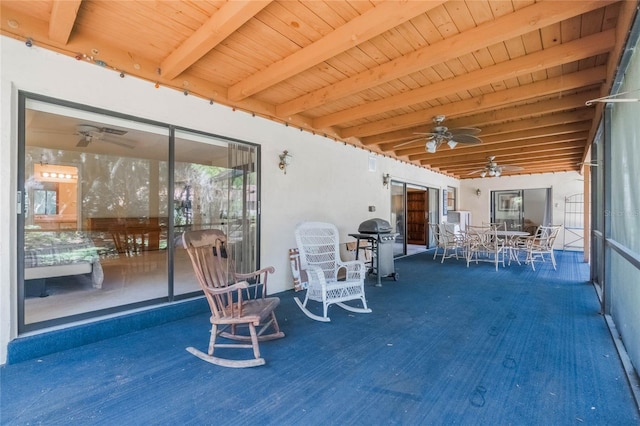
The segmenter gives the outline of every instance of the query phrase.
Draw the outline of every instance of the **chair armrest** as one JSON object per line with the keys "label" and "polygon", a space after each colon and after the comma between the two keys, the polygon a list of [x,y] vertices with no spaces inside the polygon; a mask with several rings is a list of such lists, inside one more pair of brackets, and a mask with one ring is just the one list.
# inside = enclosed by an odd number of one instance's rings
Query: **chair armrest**
{"label": "chair armrest", "polygon": [[306,267],[308,268],[302,269],[306,272],[308,281],[310,285],[315,285],[326,286],[326,279],[323,270],[318,266],[314,265],[310,265]]}
{"label": "chair armrest", "polygon": [[[246,281],[255,279],[255,282],[249,283],[248,290],[254,289],[252,291],[253,294],[247,293],[248,298],[255,299],[261,297],[263,298],[266,297],[267,291],[267,287],[268,275],[275,273],[275,269],[273,266],[269,266],[253,272],[247,273],[235,273],[234,276],[236,281],[241,280]],[[258,294],[258,290],[262,285],[262,295]]]}
{"label": "chair armrest", "polygon": [[250,286],[248,282],[242,281],[220,288],[213,288],[207,287],[206,290],[209,294],[214,295],[219,295],[232,292],[234,291],[246,289]]}
{"label": "chair armrest", "polygon": [[345,268],[348,279],[360,279],[364,280],[366,277],[366,267],[364,262],[360,260],[354,260],[350,261],[346,261],[338,262],[339,268]]}
{"label": "chair armrest", "polygon": [[250,273],[235,273],[235,277],[239,279],[247,279],[255,277],[266,273],[267,274],[271,274],[275,272],[275,268],[273,266],[269,266]]}

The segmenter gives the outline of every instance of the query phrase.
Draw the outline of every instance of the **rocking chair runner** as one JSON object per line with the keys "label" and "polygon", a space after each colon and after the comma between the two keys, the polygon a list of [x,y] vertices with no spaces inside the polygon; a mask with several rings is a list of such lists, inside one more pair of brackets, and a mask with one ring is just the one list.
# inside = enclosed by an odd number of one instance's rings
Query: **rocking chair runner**
{"label": "rocking chair runner", "polygon": [[[296,227],[295,236],[300,256],[301,269],[307,273],[308,285],[303,303],[296,296],[295,300],[298,305],[307,316],[315,320],[326,322],[330,321],[328,315],[328,306],[335,304],[349,311],[359,313],[368,313],[373,312],[367,306],[364,288],[364,281],[367,270],[363,261],[348,261],[344,262],[340,260],[338,229],[332,224],[319,222],[304,222]],[[310,300],[322,303],[323,315],[319,316],[309,311],[307,305]],[[346,305],[344,301],[360,300],[363,306],[362,308]],[[345,279],[339,281],[338,276],[340,270],[344,271]]]}
{"label": "rocking chair runner", "polygon": [[[281,299],[275,297],[266,297],[268,275],[276,270],[271,266],[248,274],[235,273],[226,252],[226,236],[219,230],[186,231],[183,235],[183,243],[190,257],[198,281],[204,292],[211,310],[211,333],[208,352],[204,353],[192,347],[188,347],[187,351],[208,362],[222,366],[240,368],[262,365],[266,362],[260,355],[258,342],[284,337],[284,333],[280,331],[274,311]],[[253,348],[254,359],[238,360],[214,356],[214,348]],[[249,343],[217,343],[217,336]],[[244,326],[248,327],[249,334],[239,332]],[[273,332],[264,334],[270,327]]]}

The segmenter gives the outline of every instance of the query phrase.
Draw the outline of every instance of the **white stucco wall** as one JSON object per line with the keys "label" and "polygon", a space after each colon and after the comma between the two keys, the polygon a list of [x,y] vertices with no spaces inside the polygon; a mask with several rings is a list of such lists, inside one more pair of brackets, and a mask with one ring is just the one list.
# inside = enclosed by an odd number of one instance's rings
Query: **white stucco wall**
{"label": "white stucco wall", "polygon": [[[6,361],[6,345],[17,333],[16,229],[17,147],[17,92],[21,90],[193,129],[231,137],[262,145],[262,169],[261,266],[274,265],[277,274],[270,280],[271,291],[277,292],[292,288],[287,250],[294,245],[293,229],[298,222],[306,220],[330,221],[337,225],[344,241],[348,240],[347,233],[356,231],[359,223],[371,217],[389,218],[390,202],[389,189],[382,186],[382,173],[388,173],[395,179],[435,188],[458,187],[460,183],[455,179],[378,155],[376,172],[368,172],[370,152],[240,112],[191,96],[185,96],[180,92],[164,88],[155,89],[153,83],[130,77],[120,78],[117,72],[35,47],[27,48],[23,42],[0,36],[0,196],[7,201],[4,209],[0,209],[0,365]],[[294,157],[286,175],[278,168],[279,154],[286,148]],[[370,205],[377,207],[375,214],[368,211]]]}

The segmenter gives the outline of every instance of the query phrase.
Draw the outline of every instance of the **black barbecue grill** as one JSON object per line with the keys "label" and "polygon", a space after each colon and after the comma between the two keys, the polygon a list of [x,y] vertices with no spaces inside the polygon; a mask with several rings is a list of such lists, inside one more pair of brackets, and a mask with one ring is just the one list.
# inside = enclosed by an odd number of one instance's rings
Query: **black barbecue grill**
{"label": "black barbecue grill", "polygon": [[392,233],[392,229],[390,223],[382,219],[377,218],[363,221],[358,228],[358,233],[348,234],[357,239],[356,250],[356,261],[358,258],[360,240],[364,240],[368,241],[367,249],[371,250],[372,256],[369,264],[370,268],[369,271],[377,275],[377,286],[381,286],[381,277],[391,277],[397,281],[399,277],[394,268],[393,248],[396,237],[396,233]]}

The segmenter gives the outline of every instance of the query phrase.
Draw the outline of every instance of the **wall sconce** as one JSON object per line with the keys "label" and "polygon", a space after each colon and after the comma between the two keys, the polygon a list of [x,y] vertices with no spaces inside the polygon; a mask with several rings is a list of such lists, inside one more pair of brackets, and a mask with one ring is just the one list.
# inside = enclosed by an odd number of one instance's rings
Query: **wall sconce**
{"label": "wall sconce", "polygon": [[383,186],[388,188],[390,180],[390,176],[387,172],[387,174],[383,174]]}
{"label": "wall sconce", "polygon": [[476,189],[476,195],[479,197],[481,195],[481,191],[478,187],[478,189]]}
{"label": "wall sconce", "polygon": [[286,174],[286,167],[290,165],[291,163],[292,156],[289,154],[287,150],[284,150],[282,154],[279,155],[280,160],[279,164],[279,168],[284,171],[284,174]]}

